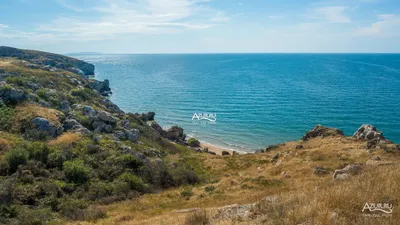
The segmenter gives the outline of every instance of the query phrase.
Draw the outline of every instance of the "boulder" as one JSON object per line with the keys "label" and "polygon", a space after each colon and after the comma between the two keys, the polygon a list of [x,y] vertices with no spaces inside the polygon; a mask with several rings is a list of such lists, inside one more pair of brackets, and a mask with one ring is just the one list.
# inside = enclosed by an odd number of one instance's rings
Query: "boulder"
{"label": "boulder", "polygon": [[320,175],[329,174],[329,171],[322,167],[318,166],[317,166],[313,168],[313,173],[316,175]]}
{"label": "boulder", "polygon": [[214,215],[212,219],[215,223],[217,221],[228,220],[238,220],[242,221],[247,219],[252,215],[251,210],[253,206],[253,204],[242,205],[234,204],[232,205],[225,206],[223,207],[218,209]]}
{"label": "boulder", "polygon": [[123,111],[115,104],[110,100],[107,98],[105,98],[101,100],[101,103],[107,107],[110,111],[110,112],[115,113],[123,113]]}
{"label": "boulder", "polygon": [[222,151],[222,156],[230,156],[231,154],[227,151]]}
{"label": "boulder", "polygon": [[368,124],[364,124],[354,133],[353,137],[358,140],[367,141],[367,148],[373,148],[377,146],[375,145],[382,144],[391,144],[392,142],[388,140],[383,136],[382,132],[378,131],[374,126]]}
{"label": "boulder", "polygon": [[85,105],[84,107],[83,105],[83,115],[90,117],[95,117],[97,115],[97,111],[95,110],[90,106]]}
{"label": "boulder", "polygon": [[89,133],[90,131],[82,125],[77,121],[74,119],[68,119],[64,121],[63,126],[65,131],[72,131],[76,133],[85,134]]}
{"label": "boulder", "polygon": [[104,96],[107,96],[112,93],[111,90],[109,80],[107,79],[103,81],[100,81],[91,79],[90,81],[89,79],[89,86],[93,89],[97,91]]}
{"label": "boulder", "polygon": [[279,145],[270,145],[266,147],[265,152],[268,152],[277,148],[281,146]]}
{"label": "boulder", "polygon": [[153,121],[155,116],[155,112],[148,112],[147,115],[149,121]]}
{"label": "boulder", "polygon": [[131,129],[133,130],[125,130],[125,134],[128,140],[132,141],[130,142],[135,142],[139,139],[140,135],[140,134],[139,130],[135,129]]}
{"label": "boulder", "polygon": [[119,120],[115,117],[111,115],[113,114],[104,111],[98,111],[98,118],[103,121],[106,122],[114,124]]}
{"label": "boulder", "polygon": [[168,139],[175,141],[181,141],[185,140],[186,136],[183,131],[184,131],[183,128],[182,128],[178,126],[174,126],[170,128],[166,131],[165,137]]}
{"label": "boulder", "polygon": [[361,166],[357,164],[350,164],[348,165],[342,169],[338,170],[335,170],[334,175],[333,173],[333,178],[336,180],[344,180],[350,178],[350,177],[359,173],[360,173],[361,169]]}
{"label": "boulder", "polygon": [[71,109],[71,108],[68,101],[64,100],[66,101],[61,102],[60,107],[61,110],[65,112],[68,111],[72,110]]}
{"label": "boulder", "polygon": [[130,129],[131,128],[130,125],[130,121],[127,119],[123,120],[122,120],[120,124],[121,124],[121,128],[122,127],[125,129]]}
{"label": "boulder", "polygon": [[157,122],[153,121],[151,124],[151,127],[155,130],[160,134],[163,136],[165,136],[165,132],[162,128]]}
{"label": "boulder", "polygon": [[31,122],[34,126],[36,130],[37,130],[43,134],[48,137],[56,137],[62,133],[63,132],[63,128],[62,127],[58,127],[52,123],[48,120],[44,118],[40,117],[37,117],[33,119],[32,118]]}
{"label": "boulder", "polygon": [[306,141],[310,139],[310,138],[321,137],[334,136],[338,135],[339,136],[343,136],[344,134],[345,133],[341,130],[334,128],[325,127],[320,125],[316,125],[313,129],[306,133],[302,138],[303,141]]}
{"label": "boulder", "polygon": [[2,98],[4,102],[8,104],[8,103],[15,104],[24,101],[28,98],[28,95],[22,90],[8,86],[7,86],[6,82],[0,82],[0,98]]}
{"label": "boulder", "polygon": [[200,143],[197,139],[193,138],[190,138],[187,143],[190,147],[200,147]]}

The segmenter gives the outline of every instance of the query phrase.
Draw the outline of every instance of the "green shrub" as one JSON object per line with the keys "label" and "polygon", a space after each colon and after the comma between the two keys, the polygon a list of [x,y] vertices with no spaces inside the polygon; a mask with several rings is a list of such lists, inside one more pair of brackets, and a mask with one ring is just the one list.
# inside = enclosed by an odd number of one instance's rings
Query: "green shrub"
{"label": "green shrub", "polygon": [[67,159],[67,158],[63,152],[58,150],[49,154],[47,158],[47,167],[52,168],[57,168],[61,170],[63,168],[63,164]]}
{"label": "green shrub", "polygon": [[203,189],[207,192],[211,192],[215,190],[216,189],[215,186],[209,185],[211,186],[207,186]]}
{"label": "green shrub", "polygon": [[85,210],[88,206],[88,202],[82,199],[68,199],[70,200],[65,200],[60,206],[60,214],[64,216],[69,219],[74,220],[83,220],[85,215],[84,216]]}
{"label": "green shrub", "polygon": [[148,188],[148,186],[144,183],[142,179],[131,173],[125,172],[116,179],[126,182],[129,185],[132,190],[137,190],[135,191],[143,192],[147,190]]}
{"label": "green shrub", "polygon": [[187,198],[188,199],[194,195],[193,191],[190,189],[186,189],[184,190],[180,193],[181,197]]}
{"label": "green shrub", "polygon": [[42,88],[38,90],[37,89],[36,94],[37,96],[45,100],[48,100],[49,96],[48,95],[46,89]]}
{"label": "green shrub", "polygon": [[112,186],[104,182],[100,181],[95,181],[97,182],[91,182],[88,191],[88,198],[91,200],[96,200],[101,199],[108,196],[112,195]]}
{"label": "green shrub", "polygon": [[189,143],[187,144],[191,147],[199,147],[200,146],[200,142],[196,139],[194,138],[190,138],[187,143]]}
{"label": "green shrub", "polygon": [[19,77],[13,77],[9,76],[6,78],[6,82],[9,83],[15,84],[19,86],[24,86],[24,82],[25,83],[23,79]]}
{"label": "green shrub", "polygon": [[52,213],[50,209],[46,208],[34,208],[36,209],[25,207],[21,207],[20,206],[19,211],[17,218],[19,222],[18,224],[31,225],[35,225],[48,224],[48,222],[54,220],[57,216],[53,213]]}
{"label": "green shrub", "polygon": [[16,206],[14,205],[6,205],[0,204],[0,222],[1,224],[5,223],[6,220],[9,219],[17,217],[18,213],[18,210]]}
{"label": "green shrub", "polygon": [[63,169],[65,176],[66,177],[68,181],[73,182],[77,184],[81,184],[85,183],[89,180],[89,176],[90,170],[86,168],[82,160],[75,160],[73,161],[67,161],[63,163]]}
{"label": "green shrub", "polygon": [[92,89],[86,88],[82,89],[72,89],[71,91],[71,95],[75,97],[77,97],[84,101],[87,101],[96,96],[96,91],[95,93]]}
{"label": "green shrub", "polygon": [[175,168],[171,170],[171,172],[175,185],[192,185],[196,184],[200,182],[200,179],[193,169],[186,165],[181,165],[183,164],[179,165]]}
{"label": "green shrub", "polygon": [[0,106],[0,131],[8,131],[8,133],[11,129],[13,124],[13,119],[15,112],[16,111],[12,108],[4,106]]}
{"label": "green shrub", "polygon": [[19,165],[25,164],[27,160],[29,155],[26,149],[20,148],[15,148],[6,153],[5,158],[5,159],[8,163],[9,167],[9,171],[11,174],[17,171]]}
{"label": "green shrub", "polygon": [[27,145],[27,150],[29,154],[29,159],[33,159],[37,161],[39,161],[45,164],[47,163],[49,152],[49,148],[46,143],[40,142],[33,142]]}
{"label": "green shrub", "polygon": [[123,154],[118,157],[117,160],[118,165],[120,165],[124,168],[128,168],[137,171],[141,166],[142,168],[143,164],[141,160],[137,157],[133,155],[129,154]]}

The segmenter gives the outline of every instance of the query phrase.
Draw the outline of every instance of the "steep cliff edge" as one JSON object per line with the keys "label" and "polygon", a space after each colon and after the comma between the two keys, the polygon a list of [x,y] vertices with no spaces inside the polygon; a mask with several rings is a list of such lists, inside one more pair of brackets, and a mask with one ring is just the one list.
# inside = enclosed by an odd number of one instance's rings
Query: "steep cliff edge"
{"label": "steep cliff edge", "polygon": [[74,73],[82,75],[94,75],[94,71],[95,69],[94,65],[77,59],[57,54],[31,50],[23,50],[15,48],[3,46],[0,46],[0,57],[11,57],[16,58],[27,61],[42,67],[54,67],[54,68],[67,70]]}

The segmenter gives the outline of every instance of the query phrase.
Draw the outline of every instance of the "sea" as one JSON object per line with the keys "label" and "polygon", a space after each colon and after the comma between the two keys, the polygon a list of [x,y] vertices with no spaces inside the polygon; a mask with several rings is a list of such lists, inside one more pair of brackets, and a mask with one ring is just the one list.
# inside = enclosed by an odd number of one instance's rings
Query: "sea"
{"label": "sea", "polygon": [[372,124],[388,138],[396,143],[400,143],[400,54],[121,54],[102,54],[95,53],[72,55],[78,58],[94,64],[96,68],[95,78],[100,80],[109,79],[113,93],[110,99],[126,112],[145,112],[154,111],[156,115],[155,119],[162,127],[167,128],[176,125],[183,127],[187,135],[216,146],[243,152],[252,152],[270,145],[299,139],[317,124],[342,129],[346,135],[351,135],[363,124]]}

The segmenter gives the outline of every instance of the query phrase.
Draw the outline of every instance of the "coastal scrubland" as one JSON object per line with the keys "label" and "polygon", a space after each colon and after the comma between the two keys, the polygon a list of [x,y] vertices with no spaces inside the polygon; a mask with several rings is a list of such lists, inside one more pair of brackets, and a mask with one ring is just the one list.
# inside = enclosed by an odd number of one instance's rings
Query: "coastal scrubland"
{"label": "coastal scrubland", "polygon": [[[270,146],[253,154],[236,154],[228,153],[222,156],[200,146],[196,139],[187,140],[182,128],[175,126],[165,131],[157,124],[154,112],[125,113],[106,97],[112,92],[107,81],[95,81],[83,75],[92,73],[92,65],[73,59],[46,53],[0,48],[0,224],[226,224],[399,224],[400,178],[400,147],[383,138],[382,134],[371,126],[363,126],[354,137],[346,137],[340,130],[317,126],[299,140]],[[364,208],[366,203],[391,205],[392,212],[371,211]]]}

